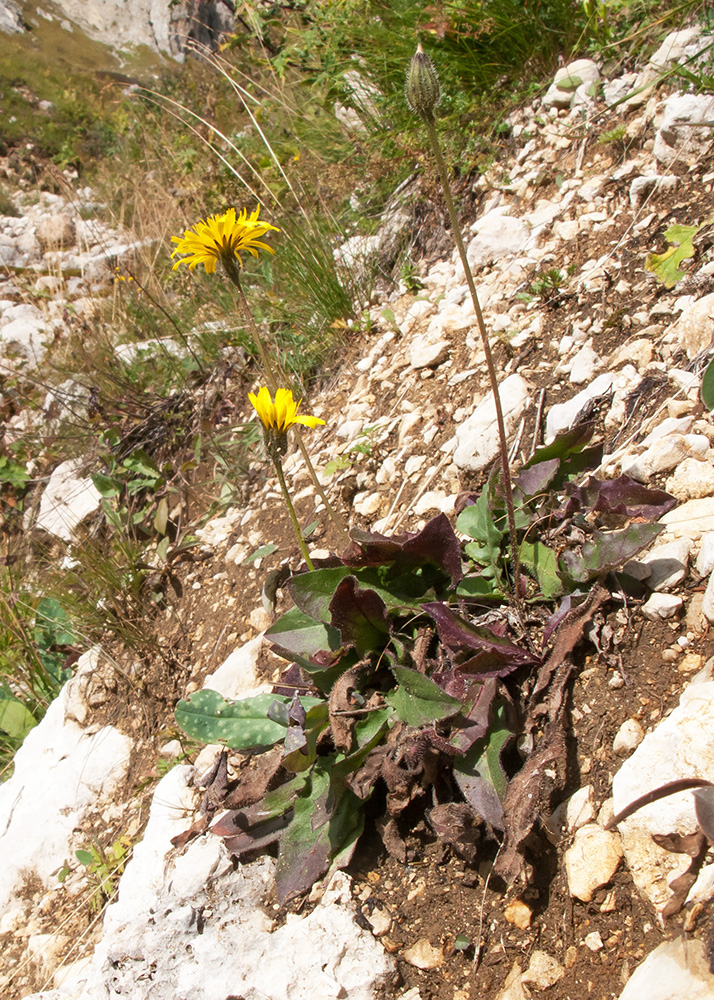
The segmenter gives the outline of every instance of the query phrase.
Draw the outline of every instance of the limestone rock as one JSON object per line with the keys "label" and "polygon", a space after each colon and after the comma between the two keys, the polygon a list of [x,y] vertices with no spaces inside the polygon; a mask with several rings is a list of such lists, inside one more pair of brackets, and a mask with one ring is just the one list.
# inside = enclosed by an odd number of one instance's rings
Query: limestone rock
{"label": "limestone rock", "polygon": [[692,303],[689,307],[684,309],[678,319],[666,329],[664,336],[676,336],[690,359],[710,348],[714,336],[714,291]]}
{"label": "limestone rock", "polygon": [[529,966],[522,975],[521,982],[526,983],[539,991],[548,989],[561,979],[565,973],[564,967],[552,956],[542,950],[534,950],[531,955]]}
{"label": "limestone rock", "polygon": [[422,970],[426,970],[438,968],[443,962],[443,953],[441,949],[433,946],[427,938],[420,938],[412,945],[401,953],[404,960],[411,965]]}
{"label": "limestone rock", "polygon": [[[644,740],[618,771],[613,782],[614,811],[618,814],[633,800],[659,786],[679,778],[694,777],[714,781],[714,745],[701,735],[714,730],[714,681],[690,683],[683,693],[678,706]],[[654,835],[689,834],[699,829],[694,809],[694,801],[690,791],[669,796],[643,808],[619,825],[626,860],[637,888],[659,912],[669,900],[668,883],[689,868],[689,858],[663,849],[652,839]]]}
{"label": "limestone rock", "polygon": [[[46,886],[52,884],[56,872],[72,854],[75,832],[89,813],[111,801],[128,774],[131,740],[113,727],[107,726],[90,733],[68,717],[68,709],[76,694],[68,684],[50,705],[43,719],[26,737],[14,760],[14,774],[0,788],[0,855],[4,859],[0,871],[0,917],[21,906],[18,893],[29,874]],[[37,774],[43,775],[41,797],[38,801]]]}
{"label": "limestone rock", "polygon": [[441,364],[447,359],[451,344],[446,340],[431,341],[428,335],[414,337],[410,347],[410,359],[412,367],[417,370],[429,367],[436,367]]}
{"label": "limestone rock", "polygon": [[630,565],[638,563],[649,568],[650,572],[646,578],[647,586],[654,591],[667,591],[678,585],[685,579],[687,571],[691,546],[690,540],[686,538],[680,538],[657,545],[638,560],[633,560]]}
{"label": "limestone rock", "polygon": [[585,99],[594,97],[595,91],[600,79],[600,73],[597,66],[591,59],[578,59],[560,68],[555,75],[553,82],[543,98],[543,105],[547,107],[568,108],[572,107],[577,103],[582,103]]}
{"label": "limestone rock", "polygon": [[650,621],[662,620],[666,620],[675,616],[682,608],[684,603],[682,598],[678,596],[670,594],[655,592],[651,596],[640,608],[641,614]]}
{"label": "limestone rock", "polygon": [[674,473],[666,482],[666,490],[681,501],[685,501],[714,495],[714,467],[708,462],[698,460],[694,458],[687,458],[678,465]]}
{"label": "limestone rock", "polygon": [[73,541],[75,530],[85,518],[99,507],[102,497],[90,478],[84,477],[79,474],[85,463],[82,458],[67,460],[55,468],[42,495],[35,526],[67,542]]}
{"label": "limestone rock", "polygon": [[714,98],[705,94],[674,94],[665,101],[664,112],[655,137],[654,156],[659,162],[668,166],[676,162],[687,164],[692,163],[706,153],[711,143],[711,129],[708,124],[714,114]]}
{"label": "limestone rock", "polygon": [[[454,453],[454,462],[458,467],[472,471],[479,471],[487,466],[498,454],[499,445],[495,406],[490,393],[476,408],[470,417],[465,420],[456,430],[457,449]],[[514,433],[517,425],[531,398],[531,387],[519,374],[511,374],[500,385],[500,398],[507,435]]]}
{"label": "limestone rock", "polygon": [[597,824],[588,824],[577,831],[572,845],[565,853],[565,866],[571,895],[585,902],[589,902],[598,888],[608,883],[619,865],[623,854],[619,835],[605,830]]}
{"label": "limestone rock", "polygon": [[8,34],[15,34],[23,32],[25,29],[21,12],[17,4],[12,0],[0,0],[0,30]]}
{"label": "limestone rock", "polygon": [[503,209],[497,208],[487,213],[473,225],[472,229],[476,234],[467,246],[467,257],[472,268],[476,270],[494,261],[500,261],[503,257],[521,252],[527,244],[531,235],[530,227],[522,220],[505,213]]}
{"label": "limestone rock", "polygon": [[657,947],[633,973],[620,996],[620,1000],[683,1000],[712,1000],[714,996],[714,977],[709,968],[709,961],[704,942],[687,936],[664,942]]}
{"label": "limestone rock", "polygon": [[638,747],[644,738],[644,732],[640,723],[636,719],[632,718],[627,720],[622,724],[613,741],[613,749],[615,753],[621,756],[627,756]]}
{"label": "limestone rock", "polygon": [[666,532],[667,536],[681,537],[685,536],[696,541],[704,534],[714,530],[714,497],[708,497],[689,501],[663,515],[659,523],[666,525]]}

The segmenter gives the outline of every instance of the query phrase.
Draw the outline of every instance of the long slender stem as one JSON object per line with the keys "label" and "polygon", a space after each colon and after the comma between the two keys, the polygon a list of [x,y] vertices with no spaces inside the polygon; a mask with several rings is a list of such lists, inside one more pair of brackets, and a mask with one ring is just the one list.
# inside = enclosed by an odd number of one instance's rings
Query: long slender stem
{"label": "long slender stem", "polygon": [[454,236],[462,263],[474,308],[485,355],[491,390],[494,402],[499,439],[499,449],[511,547],[514,609],[522,629],[527,634],[523,618],[520,584],[520,560],[507,448],[507,438],[500,398],[498,381],[495,366],[481,307],[462,236],[454,204],[447,170],[441,150],[433,115],[424,118],[430,143],[435,157]]}
{"label": "long slender stem", "polygon": [[279,457],[271,453],[271,457],[273,461],[282,491],[288,510],[302,554],[310,572],[314,569],[293,505],[287,488],[281,463]]}
{"label": "long slender stem", "polygon": [[[246,322],[256,343],[268,386],[274,394],[278,387],[278,383],[262,338],[256,324],[241,285],[238,265],[233,259],[223,257],[222,261],[227,275],[238,291],[240,305]],[[295,426],[293,430],[312,482],[326,509],[329,516],[342,538],[343,545],[347,546],[350,542],[345,522],[329,500],[318,478],[299,428]]]}

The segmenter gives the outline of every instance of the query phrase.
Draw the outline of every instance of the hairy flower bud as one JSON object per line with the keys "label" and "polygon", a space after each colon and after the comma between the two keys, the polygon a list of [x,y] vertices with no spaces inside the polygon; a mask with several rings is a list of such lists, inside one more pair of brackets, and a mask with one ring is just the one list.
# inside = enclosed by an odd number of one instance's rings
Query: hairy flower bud
{"label": "hairy flower bud", "polygon": [[433,112],[440,99],[440,87],[437,73],[430,58],[424,52],[420,42],[407,73],[405,88],[405,97],[410,110],[426,121],[433,119]]}

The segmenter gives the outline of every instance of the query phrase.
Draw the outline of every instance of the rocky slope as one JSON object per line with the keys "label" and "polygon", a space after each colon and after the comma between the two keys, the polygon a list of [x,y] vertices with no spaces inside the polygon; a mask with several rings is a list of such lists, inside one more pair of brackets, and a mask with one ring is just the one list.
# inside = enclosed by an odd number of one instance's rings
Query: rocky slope
{"label": "rocky slope", "polygon": [[[680,502],[663,520],[667,528],[636,568],[651,594],[638,605],[624,602],[590,629],[590,646],[573,692],[571,744],[576,759],[566,802],[550,821],[556,866],[542,887],[497,892],[484,886],[485,872],[421,861],[404,869],[367,852],[351,871],[314,890],[305,912],[281,914],[270,893],[271,858],[236,866],[210,832],[177,849],[170,841],[192,824],[217,747],[169,771],[148,797],[136,789],[162,741],[164,760],[180,750],[141,726],[147,686],[125,683],[133,665],[115,663],[99,650],[85,652],[74,676],[17,756],[14,777],[0,788],[0,880],[0,927],[5,994],[60,1000],[126,995],[138,998],[239,996],[254,1000],[325,996],[516,1000],[536,989],[551,997],[714,997],[706,908],[714,888],[706,857],[681,914],[665,917],[675,879],[692,860],[671,843],[698,830],[691,793],[662,800],[610,831],[606,821],[645,790],[682,776],[714,780],[712,643],[707,632],[714,617],[714,421],[699,401],[701,372],[714,338],[713,268],[705,228],[694,244],[685,277],[669,289],[644,267],[648,252],[664,252],[669,225],[704,223],[711,213],[711,127],[714,97],[679,92],[660,82],[663,70],[704,50],[711,40],[695,28],[669,37],[646,68],[602,83],[596,65],[585,62],[563,69],[545,98],[511,117],[510,158],[477,181],[478,217],[465,222],[469,256],[497,351],[514,464],[528,455],[532,444],[594,414],[608,447],[603,471],[665,486]],[[372,329],[349,344],[339,376],[310,402],[327,425],[309,438],[316,467],[347,456],[348,467],[322,478],[335,502],[347,506],[352,523],[387,532],[417,528],[436,512],[453,513],[457,491],[475,484],[496,454],[494,418],[463,271],[455,255],[423,262],[421,290],[402,288],[371,308]],[[200,527],[201,555],[182,570],[186,669],[179,695],[205,685],[233,698],[262,688],[275,666],[260,635],[270,620],[259,599],[263,579],[296,549],[273,480],[257,457],[250,496]],[[8,366],[37,364],[68,301],[80,309],[109,282],[105,240],[130,252],[131,236],[111,232],[92,245],[68,205],[51,199],[16,219],[1,219],[0,251],[10,266],[33,270],[53,297],[41,317],[27,312],[9,276],[1,291],[0,339]],[[76,867],[61,884],[55,875],[92,834],[111,831],[137,843],[103,920],[86,920],[87,876]],[[65,543],[75,537],[93,499],[90,481],[68,468],[45,492],[36,525]],[[323,513],[297,452],[285,464],[303,524]],[[459,925],[483,945],[480,966],[453,947]],[[81,281],[48,286],[44,270],[74,268],[83,252]],[[333,542],[324,524],[313,551],[316,558]],[[271,541],[275,551],[251,563],[247,557]],[[38,822],[38,774],[42,774],[42,816]],[[18,414],[10,436],[32,417]]]}

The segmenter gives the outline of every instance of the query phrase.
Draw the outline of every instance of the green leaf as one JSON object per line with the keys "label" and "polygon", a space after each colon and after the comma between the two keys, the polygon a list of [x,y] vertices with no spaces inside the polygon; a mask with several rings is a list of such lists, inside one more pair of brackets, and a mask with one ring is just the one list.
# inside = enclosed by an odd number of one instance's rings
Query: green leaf
{"label": "green leaf", "polygon": [[260,547],[256,550],[243,561],[242,565],[245,566],[249,565],[259,559],[266,557],[276,551],[277,547],[274,543],[269,543]]}
{"label": "green leaf", "polygon": [[477,576],[466,577],[461,581],[456,589],[456,593],[458,597],[474,598],[479,599],[505,599],[505,594],[495,586],[492,574],[488,576],[481,574]]}
{"label": "green leaf", "polygon": [[360,802],[352,791],[346,790],[329,807],[330,783],[330,771],[335,757],[328,757],[313,769],[309,795],[299,797],[295,800],[293,820],[282,835],[276,873],[276,890],[280,905],[308,890],[328,869],[332,860],[336,858],[341,866],[348,863],[357,840],[363,829],[363,816]]}
{"label": "green leaf", "polygon": [[701,388],[701,397],[704,404],[710,411],[714,410],[714,360],[711,360],[704,371]]}
{"label": "green leaf", "polygon": [[0,730],[7,734],[11,739],[23,740],[29,731],[35,726],[37,721],[31,713],[22,702],[12,697],[8,697],[0,690]]}
{"label": "green leaf", "polygon": [[75,851],[75,854],[77,858],[83,865],[88,866],[92,864],[95,860],[94,855],[89,851],[80,849]]}
{"label": "green leaf", "polygon": [[385,697],[385,701],[394,708],[397,718],[411,726],[422,726],[434,721],[447,718],[456,714],[462,707],[461,701],[449,695],[435,683],[424,675],[412,669],[397,666],[390,668],[399,686]]}
{"label": "green leaf", "polygon": [[102,497],[106,499],[114,498],[119,495],[121,487],[118,481],[111,477],[101,473],[92,473],[90,477],[95,487]]}
{"label": "green leaf", "polygon": [[541,542],[532,543],[524,541],[520,549],[520,562],[537,580],[542,594],[547,600],[561,594],[563,585],[557,571],[558,567],[556,552]]}
{"label": "green leaf", "polygon": [[[219,693],[209,689],[203,689],[178,702],[175,711],[176,722],[187,735],[203,743],[223,743],[234,749],[242,749],[273,744],[283,739],[286,731],[283,726],[268,718],[268,709],[275,700],[290,702],[289,698],[279,698],[271,694],[262,694],[239,701],[227,701]],[[315,703],[316,699],[301,699],[302,703]]]}
{"label": "green leaf", "polygon": [[24,466],[15,460],[7,456],[0,456],[0,482],[4,482],[16,489],[23,489],[31,477],[26,471]]}
{"label": "green leaf", "polygon": [[336,629],[303,613],[299,608],[292,608],[274,623],[265,633],[272,643],[278,654],[297,663],[310,672],[324,670],[327,664],[315,664],[310,658],[321,652],[333,652],[337,654],[341,647],[340,633]]}
{"label": "green leaf", "polygon": [[54,598],[44,598],[38,605],[35,612],[34,640],[38,647],[46,650],[53,646],[72,645],[75,639],[69,617],[58,600]]}
{"label": "green leaf", "polygon": [[645,267],[649,271],[655,274],[656,278],[668,288],[672,288],[676,283],[686,276],[686,272],[679,270],[679,265],[686,259],[692,258],[696,253],[693,243],[694,236],[705,226],[710,224],[713,220],[709,219],[698,225],[688,225],[674,224],[665,233],[665,239],[672,245],[662,254],[649,253],[647,257]]}
{"label": "green leaf", "polygon": [[591,540],[582,545],[581,553],[567,551],[561,555],[561,571],[570,579],[578,583],[585,583],[594,578],[612,570],[620,568],[639,551],[649,545],[664,528],[661,524],[634,523],[621,530],[606,532],[597,530],[593,532]]}
{"label": "green leaf", "polygon": [[168,519],[168,503],[166,498],[162,498],[158,504],[154,520],[154,527],[157,532],[162,535],[165,535]]}
{"label": "green leaf", "polygon": [[167,556],[170,540],[168,536],[164,536],[157,545],[156,554],[161,561],[165,563],[167,560]]}

